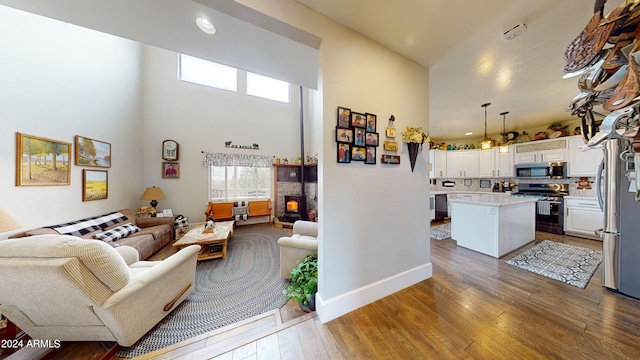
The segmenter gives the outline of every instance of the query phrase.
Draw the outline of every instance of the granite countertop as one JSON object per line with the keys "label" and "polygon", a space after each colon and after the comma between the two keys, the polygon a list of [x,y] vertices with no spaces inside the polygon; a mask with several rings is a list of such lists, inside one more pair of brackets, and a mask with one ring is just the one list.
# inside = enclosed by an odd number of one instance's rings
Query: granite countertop
{"label": "granite countertop", "polygon": [[470,203],[481,205],[496,206],[507,206],[519,204],[530,203],[535,203],[537,200],[534,198],[527,197],[505,196],[501,194],[494,194],[491,193],[487,194],[471,194],[467,196],[461,198],[457,198],[449,199],[449,202]]}

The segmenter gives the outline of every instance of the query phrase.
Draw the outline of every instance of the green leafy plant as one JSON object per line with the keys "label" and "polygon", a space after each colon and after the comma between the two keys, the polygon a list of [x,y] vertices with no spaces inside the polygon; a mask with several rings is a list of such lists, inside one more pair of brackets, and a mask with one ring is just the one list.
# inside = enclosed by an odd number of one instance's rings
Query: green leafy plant
{"label": "green leafy plant", "polygon": [[317,291],[318,277],[318,266],[317,255],[308,255],[300,261],[297,267],[291,270],[291,276],[290,280],[291,284],[287,289],[283,291],[287,300],[293,299],[306,307]]}
{"label": "green leafy plant", "polygon": [[562,122],[557,121],[552,123],[548,126],[548,129],[552,130],[556,130],[564,128],[566,126],[563,126]]}

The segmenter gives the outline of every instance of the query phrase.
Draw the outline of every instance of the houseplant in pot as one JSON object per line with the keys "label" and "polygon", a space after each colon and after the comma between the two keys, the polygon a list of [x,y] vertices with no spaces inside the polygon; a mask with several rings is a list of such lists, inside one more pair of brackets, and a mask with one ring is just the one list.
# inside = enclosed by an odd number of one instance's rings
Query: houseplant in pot
{"label": "houseplant in pot", "polygon": [[297,267],[291,270],[291,276],[290,280],[291,284],[287,289],[283,291],[287,300],[293,299],[299,303],[301,308],[305,311],[315,311],[315,295],[317,291],[318,277],[318,266],[317,255],[308,255],[300,261]]}

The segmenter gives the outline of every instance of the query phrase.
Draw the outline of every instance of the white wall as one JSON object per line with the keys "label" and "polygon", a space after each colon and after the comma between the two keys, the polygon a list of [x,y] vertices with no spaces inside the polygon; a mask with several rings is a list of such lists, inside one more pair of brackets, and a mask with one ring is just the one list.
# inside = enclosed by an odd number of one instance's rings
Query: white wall
{"label": "white wall", "polygon": [[[0,208],[4,209],[23,225],[23,230],[99,214],[136,205],[142,189],[142,178],[140,170],[142,163],[142,145],[139,140],[141,131],[140,45],[130,41],[0,6],[0,128],[0,167],[4,170],[0,176]],[[15,186],[16,168],[16,132],[72,143],[76,134],[112,143],[112,166],[108,171],[109,179],[108,200],[82,202],[82,169],[97,169],[72,165],[70,186]],[[0,238],[6,238],[10,233],[4,233]]]}
{"label": "white wall", "polygon": [[[158,209],[171,208],[174,214],[184,214],[192,222],[204,222],[207,200],[207,168],[202,165],[202,151],[276,156],[291,159],[300,155],[299,96],[298,87],[292,86],[291,103],[287,104],[246,95],[245,73],[241,71],[237,93],[177,80],[177,53],[145,45],[144,50],[144,134],[142,138],[144,159],[143,176],[144,186],[160,186],[168,199],[159,201]],[[166,139],[173,139],[179,143],[180,179],[162,179],[161,142]],[[240,145],[259,144],[260,150],[225,148],[225,141]],[[143,200],[139,205],[146,205]]]}
{"label": "white wall", "polygon": [[365,304],[431,276],[428,206],[428,172],[426,166],[426,150],[412,174],[406,154],[406,145],[402,145],[398,153],[403,157],[401,166],[380,165],[379,158],[383,148],[378,148],[378,163],[374,166],[356,162],[349,164],[337,164],[335,139],[336,107],[343,106],[359,112],[370,112],[378,115],[378,131],[384,140],[384,129],[391,114],[396,116],[397,141],[401,142],[400,132],[408,126],[428,126],[428,70],[390,51],[292,0],[269,1],[243,0],[244,4],[321,37],[319,80],[322,106],[313,110],[322,126],[314,126],[314,137],[320,139],[319,194],[319,243],[320,275],[318,311],[323,322],[327,321]]}

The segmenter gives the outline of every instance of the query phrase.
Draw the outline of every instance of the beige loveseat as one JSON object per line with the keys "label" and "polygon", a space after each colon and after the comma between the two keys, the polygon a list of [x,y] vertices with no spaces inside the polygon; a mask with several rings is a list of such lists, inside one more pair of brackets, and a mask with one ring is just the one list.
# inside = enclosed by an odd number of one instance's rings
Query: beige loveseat
{"label": "beige loveseat", "polygon": [[56,341],[115,341],[122,346],[131,346],[176,307],[194,290],[197,256],[200,246],[194,245],[185,248],[162,261],[138,261],[138,253],[134,248],[127,246],[113,247],[102,241],[88,240],[66,235],[37,235],[18,239],[0,240],[0,312],[35,339]]}
{"label": "beige loveseat", "polygon": [[[129,235],[112,243],[114,247],[127,245],[135,248],[139,253],[140,259],[147,259],[153,254],[172,241],[174,237],[173,227],[174,221],[174,217],[142,218],[136,218],[135,214],[130,209],[124,209],[116,211],[125,216],[127,219],[100,230],[93,231],[85,234],[79,237],[86,239],[94,239],[94,235],[113,229],[129,222],[139,227],[141,231]],[[60,234],[51,227],[40,227],[11,235],[10,238],[15,238],[38,235],[49,234]]]}
{"label": "beige loveseat", "polygon": [[278,240],[280,255],[280,272],[282,278],[289,279],[291,270],[298,266],[298,262],[308,255],[317,254],[318,250],[317,236],[318,232],[318,223],[299,220],[293,224],[293,235],[289,237],[283,237]]}

